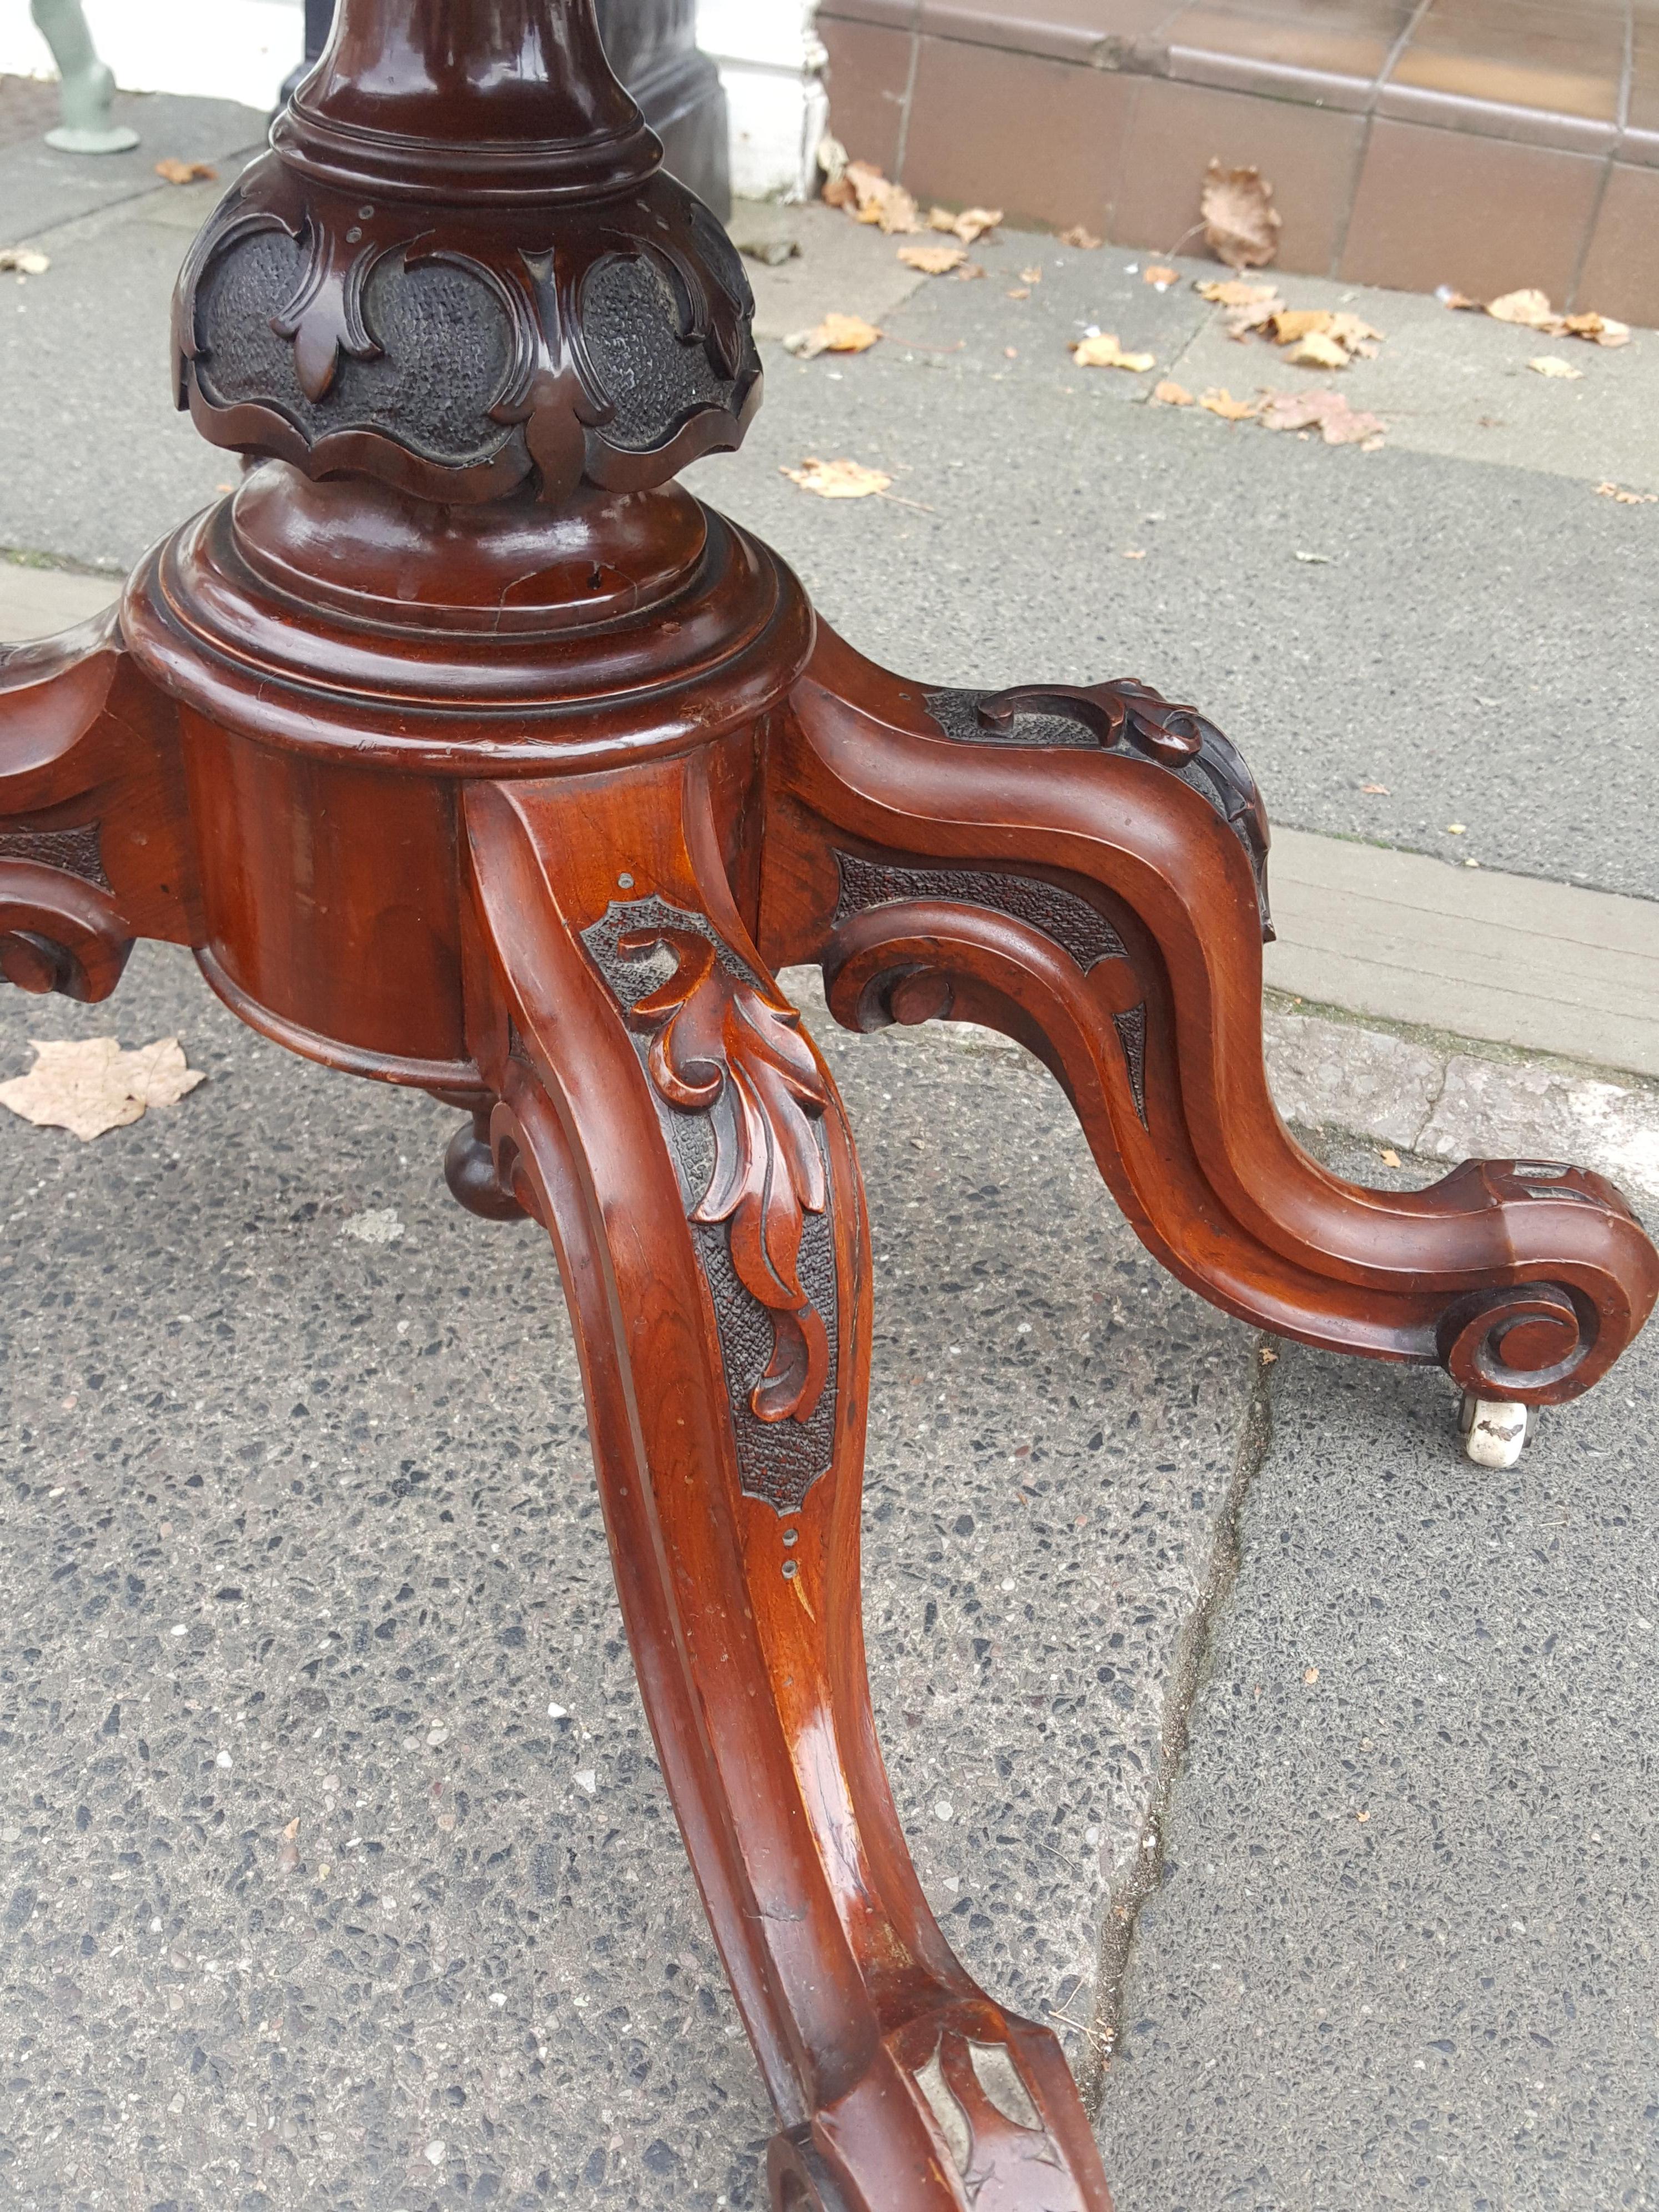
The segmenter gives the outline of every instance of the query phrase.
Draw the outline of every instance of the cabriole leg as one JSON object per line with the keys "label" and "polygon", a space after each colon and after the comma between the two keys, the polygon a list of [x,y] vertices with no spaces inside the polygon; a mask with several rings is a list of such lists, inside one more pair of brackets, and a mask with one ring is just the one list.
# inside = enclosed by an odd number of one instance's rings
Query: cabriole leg
{"label": "cabriole leg", "polygon": [[1474,1398],[1523,1406],[1566,1401],[1597,1381],[1644,1322],[1659,1287],[1659,1258],[1616,1190],[1597,1176],[1550,1161],[1469,1162],[1421,1193],[1365,1189],[1327,1172],[1297,1146],[1273,1109],[1261,1054],[1261,942],[1267,925],[1265,813],[1243,762],[1203,718],[1129,680],[1085,691],[1050,685],[994,695],[930,691],[873,667],[824,629],[770,764],[760,944],[772,963],[821,962],[836,1018],[858,1030],[945,1016],[1000,1027],[1042,1057],[1068,1090],[1106,1180],[1146,1244],[1180,1278],[1226,1310],[1275,1332],[1327,1348],[1441,1364]]}
{"label": "cabriole leg", "polygon": [[493,1006],[477,1012],[474,1053],[499,1102],[490,1119],[498,1180],[551,1231],[577,1333],[618,1589],[647,1714],[697,1880],[781,2123],[769,2166],[775,2205],[875,2212],[1108,2212],[1109,2195],[1091,2136],[1056,2040],[984,1996],[951,1954],[921,1893],[888,1790],[868,1701],[860,1612],[860,1492],[870,1333],[870,1254],[860,1178],[840,1104],[823,1065],[760,960],[728,889],[708,768],[697,762],[627,775],[473,787],[465,807],[476,910],[495,981]]}

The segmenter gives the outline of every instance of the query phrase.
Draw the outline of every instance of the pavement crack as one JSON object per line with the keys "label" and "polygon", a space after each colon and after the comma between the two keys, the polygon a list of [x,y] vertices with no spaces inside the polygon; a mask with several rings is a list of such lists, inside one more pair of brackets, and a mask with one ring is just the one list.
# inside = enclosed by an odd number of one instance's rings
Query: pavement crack
{"label": "pavement crack", "polygon": [[1160,1728],[1158,1767],[1133,1858],[1109,1888],[1099,1946],[1094,2008],[1079,2085],[1087,2112],[1095,2118],[1103,2100],[1110,2063],[1120,2039],[1125,1983],[1140,1910],[1163,1881],[1167,1823],[1175,1790],[1188,1750],[1191,1712],[1209,1666],[1216,1616],[1236,1582],[1242,1558],[1240,1528],[1243,1505],[1273,1441],[1270,1380],[1277,1354],[1272,1338],[1262,1336],[1255,1348],[1250,1389],[1229,1488],[1216,1528],[1209,1561],[1194,1605],[1176,1643]]}
{"label": "pavement crack", "polygon": [[1438,1079],[1423,1119],[1407,1148],[1414,1152],[1419,1150],[1422,1139],[1433,1123],[1444,1096],[1449,1080],[1451,1064],[1451,1055],[1442,1055]]}

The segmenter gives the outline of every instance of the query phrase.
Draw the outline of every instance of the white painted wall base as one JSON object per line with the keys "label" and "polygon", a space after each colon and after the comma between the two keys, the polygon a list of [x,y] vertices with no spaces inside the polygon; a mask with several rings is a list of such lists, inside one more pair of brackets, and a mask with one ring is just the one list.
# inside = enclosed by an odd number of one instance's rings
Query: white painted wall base
{"label": "white painted wall base", "polygon": [[[84,11],[96,48],[124,90],[166,92],[237,100],[260,111],[272,108],[285,77],[303,55],[303,0],[83,0]],[[56,74],[49,50],[32,22],[27,0],[0,0],[0,73],[46,77]]]}
{"label": "white painted wall base", "polygon": [[[800,198],[816,191],[816,149],[826,127],[825,52],[813,28],[816,0],[699,0],[699,43],[718,63],[730,110],[732,186],[739,197]],[[283,80],[302,55],[302,0],[82,0],[94,40],[123,88],[237,100],[259,111],[273,107]],[[0,0],[0,73],[47,76],[54,73],[49,52],[30,19],[27,0]]]}
{"label": "white painted wall base", "polygon": [[828,56],[812,26],[817,0],[699,0],[698,44],[719,65],[730,112],[732,190],[741,198],[804,199],[816,191],[816,151],[829,119],[823,73]]}

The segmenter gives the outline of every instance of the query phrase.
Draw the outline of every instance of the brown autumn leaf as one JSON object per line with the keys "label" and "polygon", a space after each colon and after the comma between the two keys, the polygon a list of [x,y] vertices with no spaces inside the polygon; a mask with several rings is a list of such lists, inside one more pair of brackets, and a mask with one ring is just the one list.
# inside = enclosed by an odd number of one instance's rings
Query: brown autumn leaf
{"label": "brown autumn leaf", "polygon": [[1103,240],[1088,230],[1085,226],[1079,223],[1069,227],[1058,234],[1059,243],[1078,250],[1091,251],[1099,249]]}
{"label": "brown autumn leaf", "polygon": [[1557,320],[1547,294],[1534,288],[1524,288],[1503,295],[1487,303],[1486,312],[1492,319],[1516,325],[1547,330]]}
{"label": "brown autumn leaf", "polygon": [[1002,210],[973,207],[954,214],[936,204],[930,210],[927,220],[927,228],[953,234],[965,245],[972,245],[1002,222]]}
{"label": "brown autumn leaf", "polygon": [[920,232],[922,227],[914,198],[901,185],[887,179],[877,164],[859,161],[849,161],[832,187],[827,185],[825,196],[836,193],[830,204],[840,205],[859,223],[878,226],[886,234]]}
{"label": "brown autumn leaf", "polygon": [[1233,268],[1257,267],[1271,263],[1278,252],[1281,218],[1273,204],[1273,187],[1254,166],[1227,168],[1212,158],[1207,169],[1200,202],[1206,244],[1219,259]]}
{"label": "brown autumn leaf", "polygon": [[1479,313],[1485,312],[1484,303],[1464,294],[1449,286],[1443,285],[1437,289],[1435,296],[1449,309]]}
{"label": "brown autumn leaf", "polygon": [[1155,386],[1152,395],[1154,401],[1163,404],[1178,407],[1192,406],[1194,403],[1194,396],[1177,382],[1166,379]]}
{"label": "brown autumn leaf", "polygon": [[1156,364],[1152,353],[1127,352],[1121,348],[1115,333],[1103,332],[1070,343],[1069,349],[1079,367],[1120,368],[1139,374],[1150,369]]}
{"label": "brown autumn leaf", "polygon": [[960,268],[967,259],[966,249],[959,245],[906,245],[897,249],[897,258],[904,264],[926,275],[935,276],[946,275]]}
{"label": "brown autumn leaf", "polygon": [[1142,272],[1144,283],[1165,289],[1179,281],[1179,271],[1165,264],[1154,263],[1147,265]]}
{"label": "brown autumn leaf", "polygon": [[1630,327],[1615,319],[1607,318],[1593,312],[1565,315],[1560,319],[1562,333],[1582,338],[1606,348],[1617,348],[1631,343]]}
{"label": "brown autumn leaf", "polygon": [[187,161],[174,157],[166,157],[154,164],[155,172],[170,184],[182,185],[198,181],[216,180],[218,174],[216,168],[210,163],[201,161]]}
{"label": "brown autumn leaf", "polygon": [[831,312],[812,329],[790,334],[782,340],[786,350],[799,358],[809,360],[823,352],[860,353],[873,346],[883,335],[881,330],[860,316]]}
{"label": "brown autumn leaf", "polygon": [[1611,481],[1600,483],[1595,489],[1596,495],[1612,499],[1620,504],[1636,505],[1659,502],[1659,494],[1644,494],[1620,487]]}
{"label": "brown autumn leaf", "polygon": [[1382,440],[1386,425],[1374,414],[1353,410],[1344,395],[1326,387],[1303,392],[1279,392],[1266,394],[1259,416],[1264,428],[1279,432],[1318,429],[1327,445],[1358,444],[1371,451]]}
{"label": "brown autumn leaf", "polygon": [[1253,284],[1241,279],[1224,280],[1194,279],[1193,289],[1202,297],[1212,303],[1232,309],[1241,309],[1267,304],[1275,310],[1279,304],[1277,286],[1271,284]]}
{"label": "brown autumn leaf", "polygon": [[1010,289],[1006,295],[1012,299],[1019,300],[1030,299],[1030,288],[1023,286]]}
{"label": "brown autumn leaf", "polygon": [[1199,406],[1226,421],[1234,422],[1252,418],[1260,412],[1261,402],[1236,399],[1225,387],[1212,387],[1203,392],[1198,402]]}
{"label": "brown autumn leaf", "polygon": [[1040,283],[1042,278],[1042,270],[1040,264],[1036,264],[1022,269],[1019,272],[1021,282],[1028,285],[1035,285]]}
{"label": "brown autumn leaf", "polygon": [[131,1052],[124,1052],[114,1037],[74,1041],[34,1041],[35,1063],[26,1075],[0,1085],[0,1103],[37,1126],[64,1127],[85,1141],[139,1120],[149,1107],[172,1107],[205,1078],[188,1068],[179,1039],[171,1036]]}
{"label": "brown autumn leaf", "polygon": [[892,481],[889,475],[850,459],[823,460],[816,457],[807,457],[798,470],[784,468],[779,471],[804,490],[826,499],[837,500],[862,498],[885,492]]}
{"label": "brown autumn leaf", "polygon": [[1561,380],[1577,380],[1582,379],[1584,371],[1573,366],[1562,357],[1552,356],[1540,356],[1529,358],[1527,363],[1528,368],[1543,377]]}
{"label": "brown autumn leaf", "polygon": [[1307,333],[1296,343],[1287,357],[1294,364],[1331,369],[1346,369],[1351,357],[1345,347],[1335,338],[1315,330]]}

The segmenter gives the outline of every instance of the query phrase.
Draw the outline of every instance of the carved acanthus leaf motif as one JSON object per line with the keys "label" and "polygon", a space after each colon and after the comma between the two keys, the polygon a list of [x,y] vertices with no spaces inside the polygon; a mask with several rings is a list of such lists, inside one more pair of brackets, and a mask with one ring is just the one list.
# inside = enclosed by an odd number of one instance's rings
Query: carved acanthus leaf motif
{"label": "carved acanthus leaf motif", "polygon": [[727,1223],[732,1266],[741,1283],[771,1315],[775,1341],[772,1358],[750,1395],[751,1408],[761,1420],[807,1419],[829,1380],[829,1345],[825,1323],[800,1284],[799,1266],[805,1213],[823,1213],[829,1199],[824,1160],[814,1126],[827,1104],[823,1078],[793,1010],[774,1003],[720,963],[710,942],[690,931],[652,928],[630,931],[617,940],[618,953],[633,960],[664,949],[676,959],[675,973],[634,1003],[629,1021],[651,1035],[647,1066],[659,1096],[681,1112],[713,1114],[715,1146],[709,1186],[690,1218],[700,1224]]}

